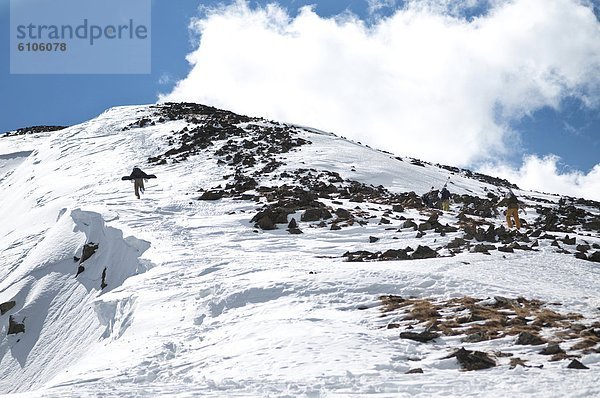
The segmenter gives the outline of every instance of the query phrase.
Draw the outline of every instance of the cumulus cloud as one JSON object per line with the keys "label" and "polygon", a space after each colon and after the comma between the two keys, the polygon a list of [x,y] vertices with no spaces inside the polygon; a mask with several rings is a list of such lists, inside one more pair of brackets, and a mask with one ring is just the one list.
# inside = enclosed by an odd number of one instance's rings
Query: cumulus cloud
{"label": "cumulus cloud", "polygon": [[485,165],[481,168],[481,172],[495,175],[508,180],[518,185],[523,189],[535,190],[543,192],[556,193],[563,195],[586,198],[600,201],[600,164],[598,164],[590,170],[587,174],[580,171],[562,171],[560,158],[555,155],[548,155],[540,158],[534,155],[529,155],[524,158],[521,168],[515,169],[507,165],[495,164],[489,164]]}
{"label": "cumulus cloud", "polygon": [[[203,16],[192,21],[191,28],[198,33],[198,48],[186,57],[192,67],[188,76],[177,83],[172,92],[160,96],[160,101],[195,101],[240,112],[324,129],[395,153],[458,166],[469,166],[519,152],[519,135],[509,127],[512,122],[543,107],[559,108],[563,99],[574,96],[592,108],[600,105],[600,28],[591,7],[578,0],[497,0],[456,2],[447,0],[409,1],[392,15],[367,23],[348,13],[332,18],[322,18],[309,7],[302,8],[295,17],[276,4],[251,9],[246,1],[239,0],[231,5],[205,11]],[[456,9],[461,2],[468,8],[484,4],[487,10],[476,18],[464,18]],[[394,0],[373,0],[368,3],[373,11],[394,4]]]}

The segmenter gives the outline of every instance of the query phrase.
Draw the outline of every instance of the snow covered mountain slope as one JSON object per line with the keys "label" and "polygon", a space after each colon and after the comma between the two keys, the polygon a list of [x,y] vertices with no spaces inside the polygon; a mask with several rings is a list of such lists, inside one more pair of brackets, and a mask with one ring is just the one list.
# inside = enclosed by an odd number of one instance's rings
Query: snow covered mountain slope
{"label": "snow covered mountain slope", "polygon": [[[434,165],[375,150],[322,131],[247,117],[192,103],[113,108],[86,123],[59,130],[0,138],[0,392],[12,396],[438,396],[599,396],[600,342],[600,203],[521,190],[507,182],[447,166]],[[498,200],[511,186],[528,210],[520,230],[507,230]],[[447,182],[453,198],[449,213],[422,207],[420,195]],[[159,178],[147,181],[141,201],[134,196],[132,182],[120,180],[136,165]]]}

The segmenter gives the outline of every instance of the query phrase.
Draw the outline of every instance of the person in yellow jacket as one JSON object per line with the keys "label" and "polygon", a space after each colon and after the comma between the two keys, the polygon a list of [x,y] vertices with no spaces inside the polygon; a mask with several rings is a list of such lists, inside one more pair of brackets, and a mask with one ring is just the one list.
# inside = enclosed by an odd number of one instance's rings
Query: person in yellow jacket
{"label": "person in yellow jacket", "polygon": [[[512,228],[514,219],[515,227],[520,230],[521,224],[518,213],[520,208],[521,208],[520,203],[513,191],[509,190],[504,199],[499,203],[503,203],[507,206],[506,215],[506,220],[508,228]],[[527,214],[525,210],[522,209],[525,214]]]}

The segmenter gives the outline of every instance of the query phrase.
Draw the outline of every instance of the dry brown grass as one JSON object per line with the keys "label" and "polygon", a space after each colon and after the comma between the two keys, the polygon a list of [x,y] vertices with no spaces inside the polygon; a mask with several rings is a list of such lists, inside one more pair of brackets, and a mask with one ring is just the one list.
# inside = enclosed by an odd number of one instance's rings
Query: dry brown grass
{"label": "dry brown grass", "polygon": [[433,305],[431,301],[427,300],[416,300],[412,302],[412,307],[409,311],[409,315],[406,319],[417,320],[424,322],[429,322],[433,320],[436,320],[441,317],[439,311],[439,307]]}
{"label": "dry brown grass", "polygon": [[383,309],[380,311],[385,312],[390,312],[404,307],[410,304],[410,300],[404,298],[400,296],[392,295],[384,295],[379,297],[379,299],[382,303]]}
{"label": "dry brown grass", "polygon": [[596,346],[600,341],[599,337],[592,336],[588,336],[586,337],[585,337],[579,342],[574,345],[573,344],[572,350],[585,350]]}

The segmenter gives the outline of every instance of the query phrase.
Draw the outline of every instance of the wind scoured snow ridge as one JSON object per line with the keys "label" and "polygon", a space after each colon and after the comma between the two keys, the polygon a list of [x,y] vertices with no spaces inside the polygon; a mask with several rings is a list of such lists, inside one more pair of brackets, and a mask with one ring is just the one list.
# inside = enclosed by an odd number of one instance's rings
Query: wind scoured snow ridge
{"label": "wind scoured snow ridge", "polygon": [[[30,397],[97,396],[376,396],[380,397],[445,396],[599,396],[597,377],[600,361],[600,203],[586,200],[523,191],[509,182],[447,166],[435,165],[378,151],[322,131],[236,114],[200,104],[169,104],[113,108],[87,123],[56,130],[0,138],[0,389],[1,394]],[[511,187],[527,207],[521,230],[507,230],[498,201]],[[447,182],[453,198],[449,213],[423,207],[420,195]],[[137,166],[159,178],[148,181],[141,201],[134,197],[132,183],[119,180]]]}
{"label": "wind scoured snow ridge", "polygon": [[[3,391],[21,391],[39,387],[80,358],[84,350],[78,349],[97,341],[105,326],[105,336],[110,335],[111,320],[104,308],[111,305],[104,302],[101,295],[120,286],[129,277],[145,271],[146,266],[139,262],[138,257],[149,247],[148,243],[132,237],[124,239],[121,231],[106,226],[100,214],[78,210],[68,211],[64,208],[55,224],[45,233],[43,239],[31,250],[14,271],[7,275],[0,285],[0,302],[10,304],[2,314],[3,324],[0,332],[4,337],[0,346],[0,368],[2,372],[0,387]],[[98,249],[86,259],[82,258],[85,246],[93,246]],[[79,265],[84,271],[75,276]]]}

